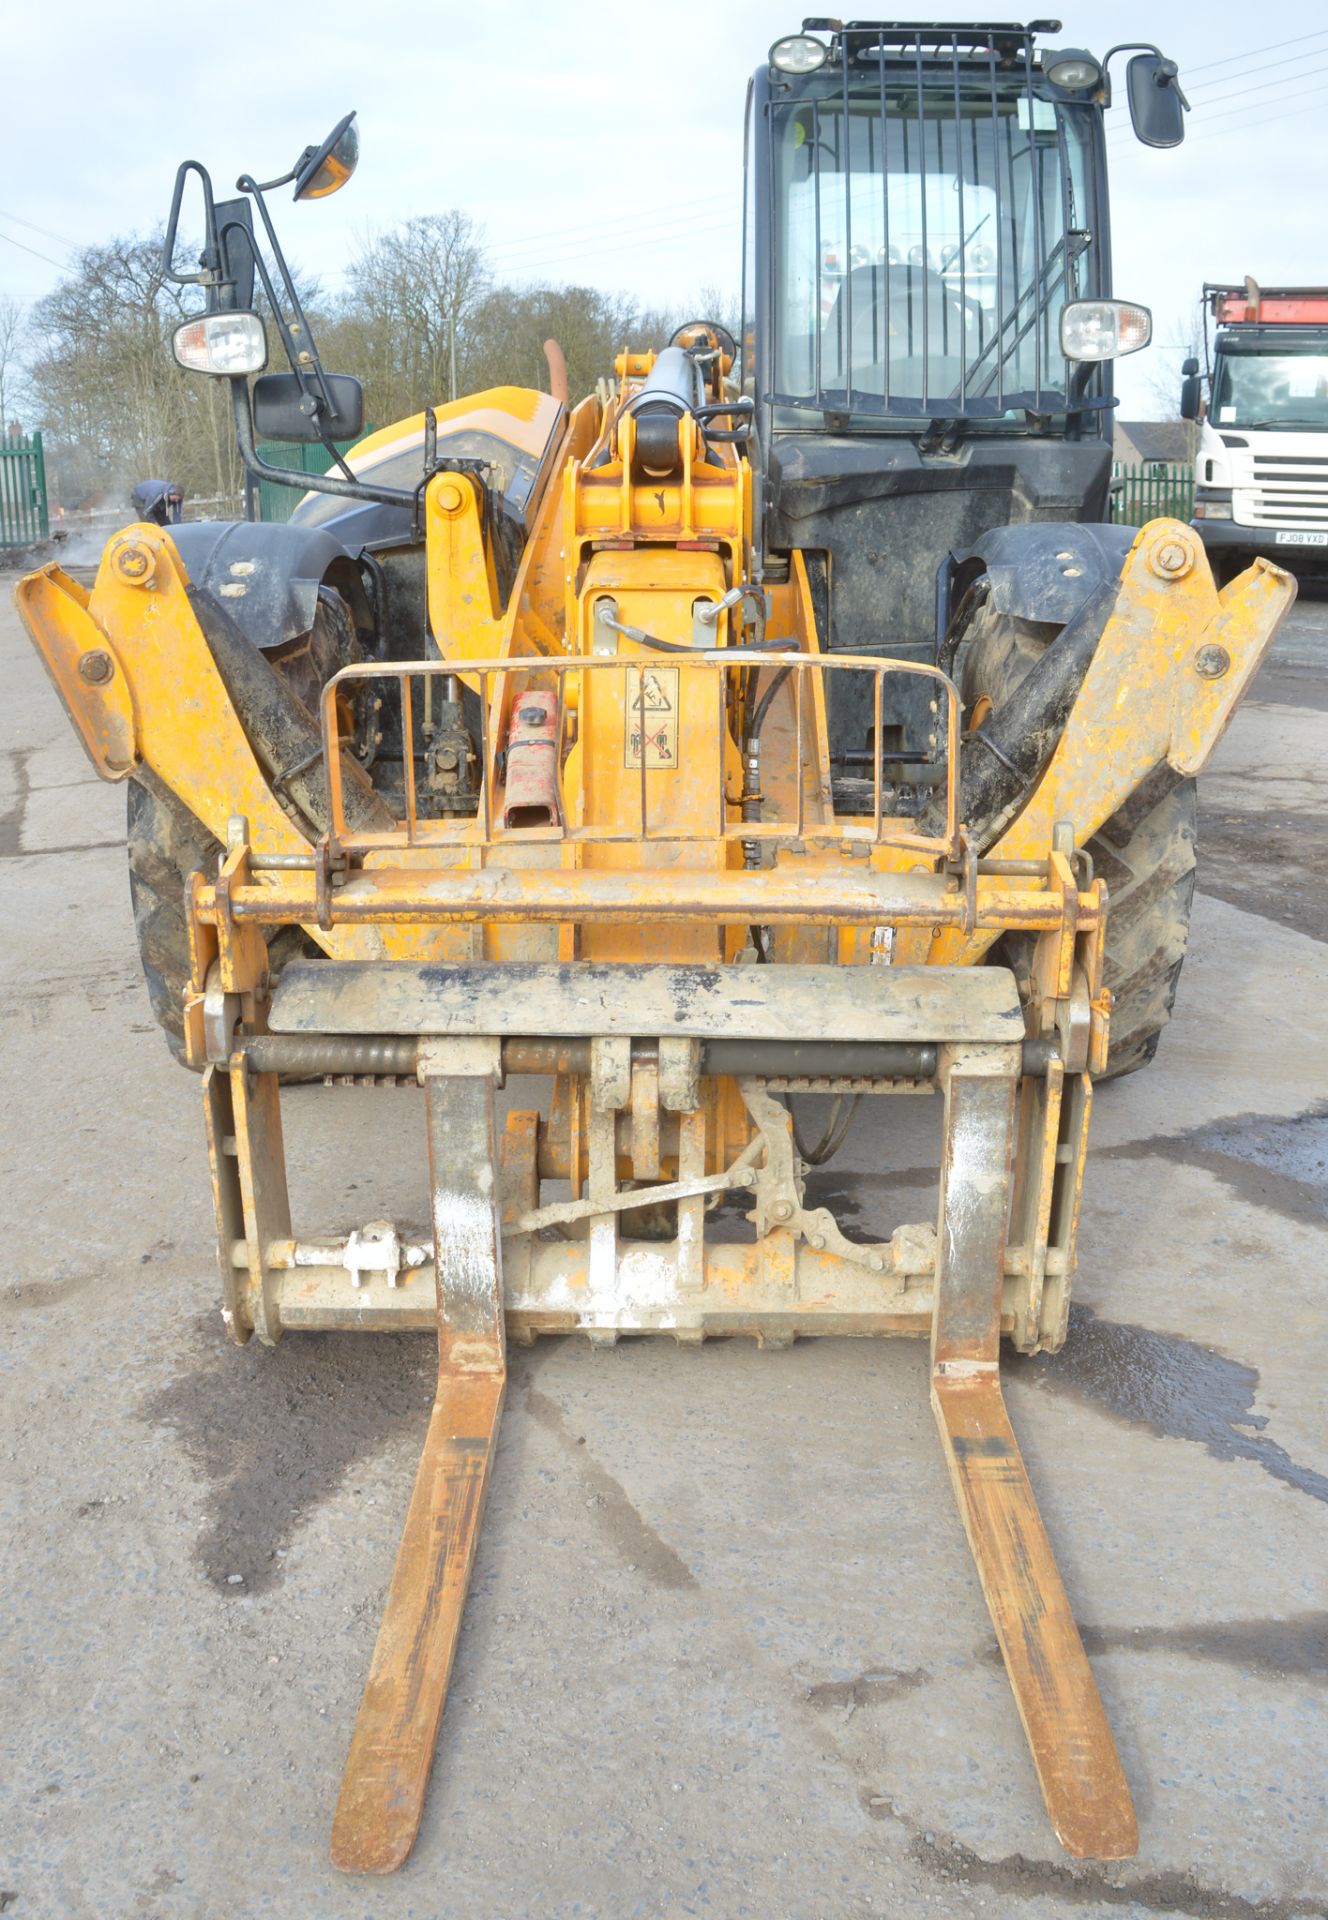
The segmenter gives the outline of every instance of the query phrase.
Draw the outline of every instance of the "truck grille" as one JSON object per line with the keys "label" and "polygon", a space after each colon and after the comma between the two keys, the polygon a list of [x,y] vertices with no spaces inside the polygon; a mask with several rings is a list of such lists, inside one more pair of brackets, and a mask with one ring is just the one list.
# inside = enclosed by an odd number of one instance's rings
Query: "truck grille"
{"label": "truck grille", "polygon": [[1237,487],[1233,494],[1233,518],[1238,524],[1312,530],[1328,526],[1328,456],[1258,454],[1251,463],[1252,486]]}

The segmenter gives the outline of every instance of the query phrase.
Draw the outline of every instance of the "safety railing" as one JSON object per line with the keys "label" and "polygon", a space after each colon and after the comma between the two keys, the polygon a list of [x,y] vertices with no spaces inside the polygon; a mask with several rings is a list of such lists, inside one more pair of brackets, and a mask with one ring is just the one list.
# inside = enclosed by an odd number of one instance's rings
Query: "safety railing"
{"label": "safety railing", "polygon": [[[259,443],[258,453],[268,464],[317,476],[327,472],[333,464],[333,455],[324,446],[289,442],[265,441]],[[283,522],[289,520],[304,494],[297,486],[261,478],[255,485],[257,496],[257,518],[265,522]],[[357,439],[334,443],[337,453],[343,456],[375,430],[367,425]]]}
{"label": "safety railing", "polygon": [[28,546],[47,538],[49,529],[46,481],[41,433],[28,437],[7,433],[0,419],[0,548]]}
{"label": "safety railing", "polygon": [[[356,664],[340,670],[324,686],[321,713],[332,845],[345,852],[463,846],[482,852],[500,845],[756,842],[847,842],[888,845],[942,859],[960,858],[959,785],[960,699],[954,683],[939,669],[911,662],[720,648],[627,658],[616,655]],[[639,711],[644,729],[648,678],[663,669],[688,676],[710,676],[713,702],[713,802],[692,810],[687,820],[668,819],[666,780],[680,777],[688,734],[695,738],[702,707],[679,694],[679,707],[689,714],[682,747],[669,764],[653,762],[645,739],[622,759],[633,792],[628,818],[576,819],[563,787],[572,713],[584,713],[589,676],[619,676],[623,715]],[[366,681],[396,683],[402,759],[404,810],[392,828],[352,826],[347,818],[341,716],[357,685]],[[473,817],[430,813],[431,796],[421,790],[423,692],[433,681],[459,678],[478,696],[480,784]],[[835,815],[828,780],[819,778],[815,701],[829,674],[869,675],[871,682],[871,810],[854,816]],[[494,731],[520,695],[540,691],[556,693],[552,746],[557,820],[549,825],[503,825],[503,748]],[[932,681],[939,780],[926,816],[944,823],[930,832],[887,808],[895,790],[884,769],[896,757],[886,743],[887,681],[904,676]],[[792,804],[773,814],[770,794],[763,798],[758,819],[742,803],[757,796],[731,791],[727,773],[743,746],[744,674],[771,675],[751,689],[776,698],[774,676],[783,676],[798,759],[784,784]],[[809,806],[809,783],[824,797]],[[689,760],[686,775],[695,782],[699,769]],[[386,731],[381,708],[374,725]]]}
{"label": "safety railing", "polygon": [[1192,464],[1155,463],[1134,465],[1118,462],[1113,464],[1111,488],[1111,518],[1114,523],[1141,526],[1153,518],[1168,517],[1188,521],[1193,513],[1194,469]]}

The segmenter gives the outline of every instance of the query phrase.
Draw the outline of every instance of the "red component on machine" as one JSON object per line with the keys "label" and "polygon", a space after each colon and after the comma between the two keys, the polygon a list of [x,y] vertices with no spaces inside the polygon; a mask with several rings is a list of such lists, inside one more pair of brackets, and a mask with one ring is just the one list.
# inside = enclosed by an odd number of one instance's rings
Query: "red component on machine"
{"label": "red component on machine", "polygon": [[503,825],[510,827],[561,824],[557,787],[558,730],[556,694],[540,692],[519,693],[514,702],[506,747],[506,774]]}
{"label": "red component on machine", "polygon": [[1250,276],[1241,288],[1206,284],[1204,290],[1213,317],[1218,324],[1285,324],[1320,325],[1328,323],[1328,287],[1289,287],[1263,288]]}

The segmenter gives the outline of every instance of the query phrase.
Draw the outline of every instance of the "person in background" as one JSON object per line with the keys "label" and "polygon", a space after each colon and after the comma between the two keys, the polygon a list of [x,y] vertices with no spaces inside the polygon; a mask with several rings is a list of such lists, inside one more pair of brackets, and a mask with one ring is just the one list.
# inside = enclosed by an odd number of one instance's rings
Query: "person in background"
{"label": "person in background", "polygon": [[183,493],[178,484],[150,478],[139,483],[132,489],[131,500],[140,518],[162,526],[180,524],[183,516]]}

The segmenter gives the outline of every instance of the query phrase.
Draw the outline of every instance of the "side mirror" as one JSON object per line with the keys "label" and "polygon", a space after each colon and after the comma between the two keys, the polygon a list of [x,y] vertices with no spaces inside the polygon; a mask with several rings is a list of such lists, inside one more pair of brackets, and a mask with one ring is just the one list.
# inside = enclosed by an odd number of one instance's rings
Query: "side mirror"
{"label": "side mirror", "polygon": [[354,125],[355,113],[351,111],[337,124],[321,145],[308,147],[297,161],[294,170],[296,200],[321,198],[337,191],[350,179],[358,160],[358,134]]}
{"label": "side mirror", "polygon": [[[1200,417],[1201,395],[1201,383],[1197,372],[1186,371],[1182,380],[1180,396],[1180,415],[1183,420],[1194,421]],[[1187,361],[1184,368],[1189,369],[1195,366],[1194,361]]]}
{"label": "side mirror", "polygon": [[1127,65],[1127,87],[1130,113],[1135,135],[1143,144],[1157,148],[1169,148],[1180,144],[1184,137],[1184,113],[1188,105],[1179,85],[1177,64],[1154,52],[1136,54]]}
{"label": "side mirror", "polygon": [[359,380],[349,375],[324,375],[332,411],[321,418],[314,410],[310,394],[297,374],[265,374],[253,382],[252,407],[255,432],[259,438],[304,443],[321,443],[324,433],[335,441],[355,439],[363,430],[363,389]]}

